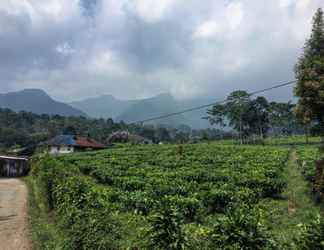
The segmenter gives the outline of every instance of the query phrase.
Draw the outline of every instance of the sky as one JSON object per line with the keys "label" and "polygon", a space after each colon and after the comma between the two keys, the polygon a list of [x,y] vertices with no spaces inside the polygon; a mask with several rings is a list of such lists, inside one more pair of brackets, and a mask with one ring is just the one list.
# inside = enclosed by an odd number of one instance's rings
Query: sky
{"label": "sky", "polygon": [[[167,92],[179,99],[209,97],[222,98],[237,89],[252,91],[294,79],[294,65],[301,54],[305,39],[309,37],[313,16],[317,8],[324,7],[324,0],[158,0],[0,0],[0,93],[30,88],[41,88],[58,100],[71,101],[106,94],[111,94],[120,99],[135,99],[148,97]],[[292,98],[292,87],[286,87],[267,94],[271,99],[288,100]]]}

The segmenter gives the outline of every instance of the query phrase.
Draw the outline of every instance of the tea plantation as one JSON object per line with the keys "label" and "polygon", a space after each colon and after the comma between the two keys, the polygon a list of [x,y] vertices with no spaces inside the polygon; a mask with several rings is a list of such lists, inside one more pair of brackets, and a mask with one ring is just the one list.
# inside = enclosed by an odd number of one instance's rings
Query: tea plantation
{"label": "tea plantation", "polygon": [[[52,158],[47,156],[42,156],[34,160],[32,175],[33,181],[46,199],[47,212],[53,215],[54,221],[65,238],[55,247],[63,249],[291,249],[297,246],[290,243],[280,241],[274,232],[275,226],[261,204],[284,199],[283,193],[287,186],[288,179],[285,172],[291,150],[289,147],[221,145],[211,144],[127,146],[95,152],[79,153]],[[304,162],[308,153],[302,153],[299,162]]]}

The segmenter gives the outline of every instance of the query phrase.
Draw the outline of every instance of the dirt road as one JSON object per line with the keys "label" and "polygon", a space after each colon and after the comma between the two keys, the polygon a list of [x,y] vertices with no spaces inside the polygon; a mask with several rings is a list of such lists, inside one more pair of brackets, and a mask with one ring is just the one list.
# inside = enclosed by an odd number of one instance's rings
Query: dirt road
{"label": "dirt road", "polygon": [[30,243],[28,235],[27,202],[27,187],[21,180],[17,179],[12,179],[0,178],[0,250],[30,250]]}

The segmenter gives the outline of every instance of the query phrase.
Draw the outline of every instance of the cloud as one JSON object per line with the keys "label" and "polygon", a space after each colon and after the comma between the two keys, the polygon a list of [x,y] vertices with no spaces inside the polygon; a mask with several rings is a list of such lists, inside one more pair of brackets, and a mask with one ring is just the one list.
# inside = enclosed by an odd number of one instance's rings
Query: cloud
{"label": "cloud", "polygon": [[148,22],[154,22],[159,21],[172,6],[177,1],[173,0],[162,0],[158,1],[154,0],[133,0],[135,1],[128,2],[127,5],[133,11],[139,16],[143,19]]}
{"label": "cloud", "polygon": [[[222,98],[236,88],[250,90],[259,89],[277,82],[293,79],[293,67],[310,32],[312,16],[318,7],[324,7],[323,0],[280,0],[268,1],[246,0],[221,1],[169,0],[154,1],[150,0],[49,0],[45,1],[33,0],[0,1],[0,92],[4,92],[31,87],[43,88],[58,99],[67,101],[108,93],[124,99],[145,97],[169,91],[178,98],[186,98],[202,96],[214,96],[216,100]],[[272,98],[287,99],[292,98],[291,88],[269,94]]]}

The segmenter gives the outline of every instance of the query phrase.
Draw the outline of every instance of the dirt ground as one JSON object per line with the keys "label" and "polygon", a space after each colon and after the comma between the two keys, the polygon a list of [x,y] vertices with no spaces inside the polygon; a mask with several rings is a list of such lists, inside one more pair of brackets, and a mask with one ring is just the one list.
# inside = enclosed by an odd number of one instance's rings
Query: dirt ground
{"label": "dirt ground", "polygon": [[31,250],[30,243],[28,232],[28,228],[27,205],[27,189],[26,185],[22,181],[18,179],[14,179],[0,178],[0,250]]}

